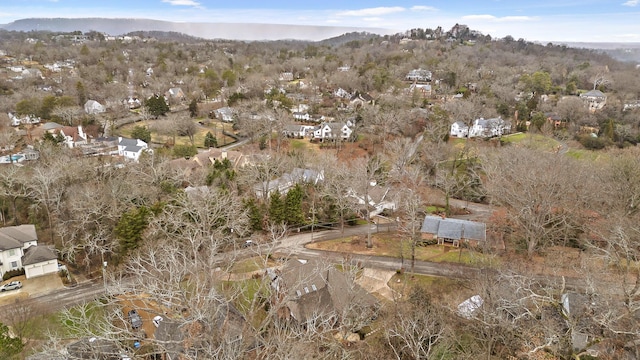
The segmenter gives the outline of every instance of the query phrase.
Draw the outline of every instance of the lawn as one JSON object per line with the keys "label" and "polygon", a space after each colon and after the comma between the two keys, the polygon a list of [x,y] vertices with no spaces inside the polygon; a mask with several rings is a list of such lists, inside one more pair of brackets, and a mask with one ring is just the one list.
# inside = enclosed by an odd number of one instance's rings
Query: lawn
{"label": "lawn", "polygon": [[[396,233],[378,233],[372,234],[373,244],[373,248],[370,249],[366,248],[366,235],[341,238],[308,244],[307,248],[368,255],[386,256],[398,258],[402,257],[406,260],[411,258],[411,249],[410,242],[406,238]],[[500,263],[498,257],[481,253],[468,249],[439,245],[432,245],[428,246],[416,246],[415,253],[416,260],[439,262],[457,263],[469,265],[479,265],[491,267],[497,266]]]}
{"label": "lawn", "polygon": [[561,144],[556,140],[550,137],[539,134],[532,133],[520,133],[509,135],[503,136],[501,140],[506,143],[523,145],[527,147],[544,151],[555,151]]}
{"label": "lawn", "polygon": [[246,280],[226,282],[221,282],[220,287],[221,291],[225,294],[226,298],[231,300],[238,310],[243,313],[248,321],[255,326],[259,326],[267,315],[264,305],[269,300],[269,287],[264,284],[262,278],[254,278]]}
{"label": "lawn", "polygon": [[[28,338],[40,340],[46,340],[50,334],[54,334],[63,338],[73,338],[79,335],[78,330],[87,324],[94,330],[96,334],[100,332],[98,324],[104,321],[104,308],[93,301],[82,305],[75,306],[67,311],[68,317],[63,317],[64,311],[43,314],[32,316],[27,320],[23,322],[17,323],[14,327],[20,329]],[[97,325],[92,327],[91,324]]]}
{"label": "lawn", "polygon": [[[197,125],[198,129],[196,134],[194,136],[194,142],[195,146],[200,148],[204,147],[204,140],[207,133],[210,132],[215,135],[218,142],[218,146],[224,146],[235,141],[233,138],[223,135],[223,130],[229,132],[233,132],[232,124],[217,122],[212,122],[201,126],[198,119],[193,120]],[[151,131],[151,143],[162,144],[171,143],[174,137],[170,135],[160,134],[154,127],[156,121],[152,120],[147,120],[125,125],[118,129],[118,134],[123,136],[130,137],[132,131],[135,126],[147,126]],[[176,145],[191,145],[190,139],[186,136],[175,136],[175,141]]]}
{"label": "lawn", "polygon": [[[264,265],[265,265],[265,259],[261,257],[256,256],[239,261],[234,263],[231,268],[229,272],[234,274],[247,273],[253,272],[258,270],[262,270],[266,269]],[[266,267],[272,267],[278,265],[278,263],[268,258],[267,262]]]}
{"label": "lawn", "polygon": [[420,287],[433,296],[443,297],[450,294],[454,294],[465,289],[467,286],[463,280],[453,279],[422,275],[414,275],[405,273],[403,274],[396,274],[389,280],[388,285],[393,290],[398,292],[404,296],[408,295],[416,287]]}

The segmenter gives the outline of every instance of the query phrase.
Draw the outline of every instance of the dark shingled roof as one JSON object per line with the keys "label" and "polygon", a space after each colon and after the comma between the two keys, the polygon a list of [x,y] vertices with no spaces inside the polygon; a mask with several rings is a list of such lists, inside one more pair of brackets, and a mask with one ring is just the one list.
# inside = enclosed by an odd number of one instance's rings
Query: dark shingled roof
{"label": "dark shingled roof", "polygon": [[8,250],[10,249],[21,248],[23,244],[31,241],[37,241],[37,236],[34,224],[25,224],[23,225],[0,228],[0,251]]}
{"label": "dark shingled roof", "polygon": [[57,259],[57,256],[53,250],[47,246],[32,246],[27,249],[25,254],[22,259],[22,265],[25,266],[35,264],[52,260]]}
{"label": "dark shingled roof", "polygon": [[438,216],[428,215],[424,219],[421,232],[425,233],[434,234],[439,238],[444,238],[456,240],[465,239],[469,240],[486,241],[486,225],[483,223],[451,218],[443,218]]}

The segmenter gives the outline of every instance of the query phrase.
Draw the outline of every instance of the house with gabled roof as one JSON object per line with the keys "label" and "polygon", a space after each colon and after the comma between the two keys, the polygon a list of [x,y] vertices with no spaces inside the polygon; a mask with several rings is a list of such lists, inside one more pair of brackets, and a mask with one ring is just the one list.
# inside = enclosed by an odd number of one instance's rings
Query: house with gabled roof
{"label": "house with gabled roof", "polygon": [[27,279],[39,276],[58,272],[58,267],[57,254],[51,247],[42,245],[37,245],[35,246],[31,246],[25,250],[25,254],[22,258],[22,264],[25,271],[25,275]]}
{"label": "house with gabled roof", "polygon": [[437,244],[450,244],[457,248],[462,241],[472,246],[476,246],[486,242],[486,224],[472,221],[450,218],[445,218],[438,216],[426,215],[421,228],[422,240],[437,240]]}
{"label": "house with gabled roof", "polygon": [[465,138],[468,136],[469,132],[469,127],[467,124],[462,121],[456,121],[451,125],[450,132],[450,136],[452,136],[460,138]]}
{"label": "house with gabled roof", "polygon": [[407,81],[416,82],[430,82],[432,77],[432,72],[421,68],[417,68],[419,69],[413,69],[408,72],[405,76],[405,80]]}
{"label": "house with gabled roof", "polygon": [[139,139],[133,139],[121,137],[118,137],[118,154],[129,160],[138,161],[140,156],[144,152],[148,152],[152,153],[152,150],[149,148],[147,143]]}
{"label": "house with gabled roof", "polygon": [[580,98],[587,104],[589,111],[594,112],[601,109],[606,105],[607,97],[602,91],[594,89],[589,91],[585,93],[580,94]]}
{"label": "house with gabled roof", "polygon": [[58,268],[57,257],[52,250],[42,246],[37,245],[38,240],[35,225],[31,224],[23,224],[23,225],[4,227],[0,229],[0,276],[9,271],[24,268],[27,278],[57,272]]}
{"label": "house with gabled roof", "polygon": [[318,126],[314,127],[313,131],[312,140],[317,140],[321,141],[330,140],[350,140],[353,130],[346,123],[342,122],[331,122],[329,123],[324,123]]}
{"label": "house with gabled roof", "polygon": [[84,131],[81,125],[76,126],[65,126],[52,131],[51,132],[56,134],[60,134],[64,140],[63,142],[66,146],[70,148],[74,148],[80,145],[87,145],[89,142],[89,137]]}
{"label": "house with gabled roof", "polygon": [[168,100],[179,101],[183,101],[187,98],[186,97],[182,89],[178,87],[171,87],[165,94],[165,98]]}
{"label": "house with gabled roof", "polygon": [[224,122],[233,122],[234,120],[234,110],[230,107],[222,107],[213,111],[214,115],[219,119]]}
{"label": "house with gabled roof", "polygon": [[314,126],[306,125],[293,124],[289,124],[284,127],[283,132],[284,135],[291,138],[303,138],[312,134],[315,128]]}
{"label": "house with gabled roof", "polygon": [[301,325],[314,321],[321,318],[335,324],[339,323],[351,310],[363,318],[373,318],[378,306],[377,300],[364,289],[350,280],[347,276],[332,265],[327,265],[315,260],[291,259],[284,265],[280,271],[269,271],[268,274],[271,279],[271,284],[274,294],[272,301],[282,306],[279,312],[280,317],[293,321]]}
{"label": "house with gabled roof", "polygon": [[415,93],[419,94],[423,97],[427,97],[432,95],[432,89],[431,84],[428,84],[412,83],[407,90],[409,94],[413,94]]}
{"label": "house with gabled roof", "polygon": [[499,117],[495,118],[488,119],[480,118],[474,120],[473,124],[469,130],[469,137],[488,137],[501,136],[507,134],[511,132],[511,123]]}
{"label": "house with gabled roof", "polygon": [[87,100],[84,105],[84,109],[87,114],[95,114],[104,113],[106,110],[105,106],[94,100]]}
{"label": "house with gabled roof", "polygon": [[324,180],[324,172],[310,169],[295,168],[289,173],[284,173],[281,177],[271,180],[262,182],[254,185],[254,192],[258,198],[269,196],[276,191],[281,194],[285,194],[298,183],[311,183],[316,184]]}

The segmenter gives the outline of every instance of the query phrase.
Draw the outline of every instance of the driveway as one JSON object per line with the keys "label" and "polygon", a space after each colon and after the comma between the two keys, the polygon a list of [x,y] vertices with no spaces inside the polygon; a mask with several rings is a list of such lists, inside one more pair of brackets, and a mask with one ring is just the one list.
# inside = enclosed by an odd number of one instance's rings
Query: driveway
{"label": "driveway", "polygon": [[18,280],[22,282],[23,286],[21,289],[4,292],[0,293],[0,305],[3,305],[31,297],[35,297],[59,290],[64,288],[62,280],[57,273],[53,273],[29,279],[26,279],[25,275],[12,278],[6,282]]}

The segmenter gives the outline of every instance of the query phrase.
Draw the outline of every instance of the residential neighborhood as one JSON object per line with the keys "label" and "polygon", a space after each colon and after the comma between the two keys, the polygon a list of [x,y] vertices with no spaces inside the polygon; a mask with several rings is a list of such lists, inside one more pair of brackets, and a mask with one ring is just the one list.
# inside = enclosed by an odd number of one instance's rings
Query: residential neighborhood
{"label": "residential neighborhood", "polygon": [[609,52],[488,35],[459,23],[449,27],[417,28],[386,35],[355,31],[319,41],[246,41],[196,38],[179,32],[150,31],[116,34],[100,31],[0,31],[0,359],[334,359],[640,359],[638,304],[638,224],[640,116],[639,69]]}

